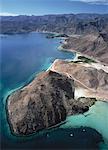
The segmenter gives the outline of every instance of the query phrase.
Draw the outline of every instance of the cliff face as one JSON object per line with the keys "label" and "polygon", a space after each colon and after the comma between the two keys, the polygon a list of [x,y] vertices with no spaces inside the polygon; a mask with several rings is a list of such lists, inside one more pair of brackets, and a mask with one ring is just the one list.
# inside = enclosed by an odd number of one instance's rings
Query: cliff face
{"label": "cliff face", "polygon": [[75,92],[74,85],[74,81],[66,76],[55,72],[49,71],[47,72],[41,73],[38,77],[33,80],[30,84],[20,90],[17,91],[11,95],[8,99],[8,107],[7,105],[8,113],[8,117],[9,123],[13,132],[16,134],[23,135],[27,135],[33,133],[37,131],[51,127],[58,124],[65,120],[68,115],[83,113],[89,110],[89,106],[93,105],[95,101],[95,99],[85,99],[86,102],[83,102],[81,98],[81,100],[74,100],[74,90]]}

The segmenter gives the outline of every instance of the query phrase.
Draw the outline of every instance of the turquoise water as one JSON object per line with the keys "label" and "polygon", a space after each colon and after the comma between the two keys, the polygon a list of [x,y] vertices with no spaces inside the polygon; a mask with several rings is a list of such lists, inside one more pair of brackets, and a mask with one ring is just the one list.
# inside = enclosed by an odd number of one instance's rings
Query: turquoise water
{"label": "turquoise water", "polygon": [[62,128],[66,128],[64,129],[68,128],[77,127],[83,126],[90,127],[95,129],[103,136],[104,140],[104,144],[102,144],[101,143],[100,148],[104,150],[104,149],[108,149],[108,112],[107,114],[108,110],[108,103],[103,102],[99,101],[97,102],[96,103],[96,104],[92,106],[88,112],[83,115],[81,114],[82,115],[77,115],[68,117],[66,121],[68,122],[62,126],[60,127]]}
{"label": "turquoise water", "polygon": [[[108,141],[107,136],[108,138],[107,126],[108,120],[104,118],[108,118],[107,114],[106,114],[108,106],[106,103],[98,103],[90,109],[92,115],[87,115],[86,120],[83,115],[74,116],[67,118],[67,122],[61,126],[47,132],[49,133],[44,132],[37,137],[37,134],[31,137],[26,138],[20,137],[16,137],[11,134],[9,126],[7,121],[5,108],[6,106],[6,99],[8,95],[18,88],[28,83],[32,80],[35,75],[41,71],[48,69],[52,63],[56,58],[65,59],[70,59],[74,58],[75,54],[59,51],[58,52],[57,48],[60,44],[61,39],[47,39],[46,34],[36,33],[29,33],[31,34],[9,35],[2,36],[1,41],[1,49],[0,53],[1,57],[0,61],[1,65],[2,73],[0,85],[1,89],[1,99],[0,103],[1,119],[2,121],[0,127],[1,130],[2,146],[5,149],[9,148],[10,149],[15,148],[13,149],[20,148],[18,149],[27,148],[32,148],[36,147],[38,148],[42,146],[47,148],[56,145],[65,147],[65,145],[69,148],[79,148],[78,145],[83,149],[93,147],[98,148],[96,141],[101,141],[101,138],[100,133],[104,137],[104,145],[102,142],[101,147],[106,146]],[[81,126],[88,126],[83,128],[87,131],[84,134],[83,129]],[[86,127],[91,127],[97,130],[100,134],[98,134],[95,130]],[[74,132],[75,136],[73,138],[69,135]],[[96,110],[100,111],[98,114]]]}

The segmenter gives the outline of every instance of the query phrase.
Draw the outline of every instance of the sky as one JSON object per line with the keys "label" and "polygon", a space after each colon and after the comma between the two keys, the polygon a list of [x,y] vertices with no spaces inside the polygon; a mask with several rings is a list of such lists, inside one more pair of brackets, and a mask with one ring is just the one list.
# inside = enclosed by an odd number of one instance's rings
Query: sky
{"label": "sky", "polygon": [[99,13],[103,14],[104,13],[108,13],[108,0],[0,0],[0,4],[1,8],[0,15],[13,15],[11,16],[18,15],[38,15],[55,14],[64,14],[75,13],[73,14],[80,13]]}

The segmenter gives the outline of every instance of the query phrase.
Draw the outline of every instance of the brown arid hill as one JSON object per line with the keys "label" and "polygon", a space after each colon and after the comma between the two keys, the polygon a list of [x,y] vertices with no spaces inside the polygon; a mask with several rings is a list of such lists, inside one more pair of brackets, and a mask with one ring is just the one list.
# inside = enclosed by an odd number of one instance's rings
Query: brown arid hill
{"label": "brown arid hill", "polygon": [[88,55],[88,56],[93,57],[98,60],[106,64],[108,64],[108,34],[104,33],[100,33],[96,34],[90,34],[83,36],[85,35],[75,36],[73,37],[72,35],[70,38],[66,39],[64,43],[66,43],[63,46],[63,48],[68,49],[71,51],[75,50],[76,51],[80,52],[80,53]]}
{"label": "brown arid hill", "polygon": [[[108,70],[99,69],[98,66],[99,65],[98,63],[94,63],[94,66],[93,64],[81,63],[69,62],[61,60],[56,60],[53,64],[51,68],[52,71],[56,71],[60,73],[64,74],[73,79],[75,79],[74,80],[76,87],[80,87],[82,89],[83,93],[85,89],[88,93],[87,97],[88,96],[98,98],[108,101]],[[95,66],[97,67],[94,67]]]}
{"label": "brown arid hill", "polygon": [[[65,120],[68,115],[83,113],[89,110],[89,107],[94,104],[95,100],[95,99],[91,98],[75,100],[74,99],[74,90],[75,92],[74,82],[72,78],[71,80],[68,76],[60,74],[55,72],[49,71],[41,73],[30,83],[30,84],[12,94],[8,99],[8,104],[7,108],[8,112],[8,118],[10,126],[14,134],[21,135],[26,135],[31,134],[37,131],[51,127],[60,123]],[[86,102],[85,103],[84,99],[86,100]]]}

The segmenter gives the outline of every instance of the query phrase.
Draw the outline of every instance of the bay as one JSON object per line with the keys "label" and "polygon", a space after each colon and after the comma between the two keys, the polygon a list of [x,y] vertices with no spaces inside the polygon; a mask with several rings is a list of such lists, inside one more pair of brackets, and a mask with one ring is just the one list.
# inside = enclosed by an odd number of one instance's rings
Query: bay
{"label": "bay", "polygon": [[75,56],[71,53],[61,52],[57,50],[58,45],[59,47],[60,41],[59,39],[48,39],[46,38],[46,34],[36,33],[30,33],[28,34],[6,35],[4,35],[1,39],[1,65],[2,76],[1,79],[1,85],[2,95],[6,94],[4,93],[19,86],[23,84],[23,82],[27,81],[30,76],[35,73],[35,74],[39,72],[47,69],[53,61],[57,58],[63,58],[61,59],[71,58]]}
{"label": "bay", "polygon": [[[38,73],[44,70],[48,69],[55,59],[73,59],[75,56],[75,54],[67,52],[58,51],[58,47],[63,40],[57,39],[47,39],[46,36],[48,34],[38,33],[30,33],[28,34],[5,35],[4,34],[1,38],[0,60],[1,66],[1,72],[2,70],[0,85],[1,99],[0,103],[1,121],[0,130],[1,128],[2,148],[7,149],[20,149],[24,148],[28,149],[33,148],[31,149],[38,148],[50,148],[56,146],[64,148],[77,148],[81,147],[82,149],[89,148],[98,148],[97,142],[102,142],[101,137],[98,132],[103,136],[107,137],[105,130],[106,119],[105,121],[104,114],[100,116],[103,122],[98,127],[99,121],[99,115],[94,113],[91,117],[87,116],[88,119],[90,123],[88,125],[84,118],[79,116],[74,116],[67,118],[66,123],[65,123],[59,127],[33,135],[27,138],[23,137],[17,137],[12,135],[7,121],[6,110],[6,99],[9,94],[13,91],[22,86],[29,83],[36,75]],[[100,112],[106,111],[107,107],[105,103],[101,103]],[[92,111],[95,111],[95,108],[98,108],[98,105],[94,106]],[[95,119],[95,124],[91,124],[94,117]],[[107,145],[103,144],[101,149]],[[87,132],[82,132],[85,131]]]}

